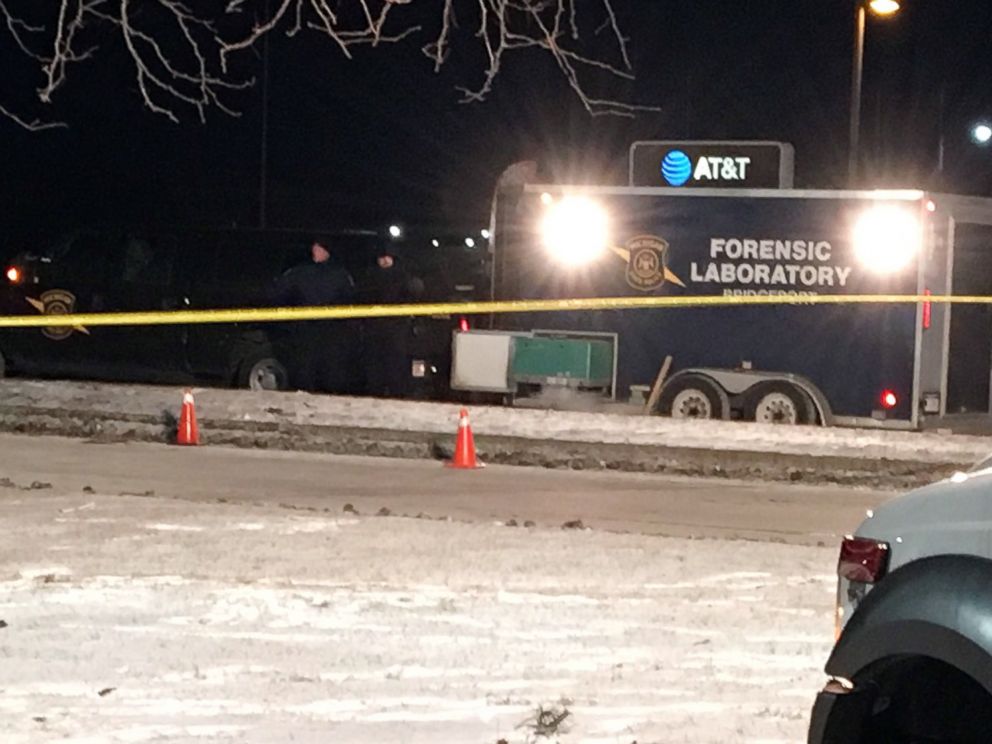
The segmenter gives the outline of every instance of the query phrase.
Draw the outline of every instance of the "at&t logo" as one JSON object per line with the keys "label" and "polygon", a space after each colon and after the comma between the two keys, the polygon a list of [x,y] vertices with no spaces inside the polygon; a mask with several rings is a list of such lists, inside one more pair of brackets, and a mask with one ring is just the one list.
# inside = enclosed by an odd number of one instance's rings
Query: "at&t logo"
{"label": "at&t logo", "polygon": [[660,169],[663,178],[670,186],[681,187],[691,180],[698,183],[704,182],[746,181],[748,168],[751,163],[751,157],[700,156],[694,166],[689,156],[683,150],[672,150],[666,154],[661,163]]}

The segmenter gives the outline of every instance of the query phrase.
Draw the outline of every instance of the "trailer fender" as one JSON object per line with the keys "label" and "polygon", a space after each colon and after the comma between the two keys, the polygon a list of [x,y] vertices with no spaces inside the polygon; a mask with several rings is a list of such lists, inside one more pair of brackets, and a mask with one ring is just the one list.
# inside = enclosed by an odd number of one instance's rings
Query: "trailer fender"
{"label": "trailer fender", "polygon": [[832,676],[851,680],[876,663],[899,656],[920,656],[939,660],[966,673],[992,695],[992,560],[966,555],[942,555],[917,560],[899,568],[868,593],[845,627],[826,665],[826,672]]}

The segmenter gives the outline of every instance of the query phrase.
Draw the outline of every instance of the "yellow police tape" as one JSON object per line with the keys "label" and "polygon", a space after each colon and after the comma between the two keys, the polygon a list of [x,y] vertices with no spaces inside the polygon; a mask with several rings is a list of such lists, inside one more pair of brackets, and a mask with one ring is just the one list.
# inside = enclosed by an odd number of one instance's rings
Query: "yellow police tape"
{"label": "yellow police tape", "polygon": [[470,315],[599,310],[774,305],[919,304],[992,304],[992,296],[906,295],[778,295],[663,297],[654,296],[585,298],[554,300],[490,301],[410,304],[184,310],[171,311],[117,312],[0,316],[0,328],[175,325],[188,324],[249,323],[420,316]]}

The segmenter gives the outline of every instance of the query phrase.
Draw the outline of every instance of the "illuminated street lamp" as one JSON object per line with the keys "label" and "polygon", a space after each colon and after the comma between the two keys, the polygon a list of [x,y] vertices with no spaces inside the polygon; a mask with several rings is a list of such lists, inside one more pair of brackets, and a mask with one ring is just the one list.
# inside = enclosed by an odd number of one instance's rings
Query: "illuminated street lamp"
{"label": "illuminated street lamp", "polygon": [[901,7],[899,0],[856,0],[854,53],[852,72],[850,124],[849,144],[850,142],[848,171],[849,185],[853,186],[857,176],[858,149],[859,143],[861,99],[865,35],[867,16],[867,10],[880,17],[889,17],[897,13]]}
{"label": "illuminated street lamp", "polygon": [[980,122],[971,127],[971,137],[976,144],[983,145],[988,145],[992,139],[992,126],[988,123],[984,122]]}
{"label": "illuminated street lamp", "polygon": [[870,0],[869,5],[870,9],[876,14],[881,16],[892,15],[900,10],[900,3],[896,0]]}
{"label": "illuminated street lamp", "polygon": [[[967,135],[971,142],[981,148],[989,147],[992,143],[992,121],[985,119],[972,122],[967,128]],[[937,184],[940,188],[944,188],[948,185],[944,181],[945,177],[945,154],[947,147],[943,124],[943,120],[941,118],[940,136],[938,144],[938,156],[936,172]],[[963,136],[963,130],[957,130],[957,136],[951,136],[951,144],[960,144]],[[959,154],[958,159],[971,156],[966,154]],[[950,152],[954,153],[953,146]]]}

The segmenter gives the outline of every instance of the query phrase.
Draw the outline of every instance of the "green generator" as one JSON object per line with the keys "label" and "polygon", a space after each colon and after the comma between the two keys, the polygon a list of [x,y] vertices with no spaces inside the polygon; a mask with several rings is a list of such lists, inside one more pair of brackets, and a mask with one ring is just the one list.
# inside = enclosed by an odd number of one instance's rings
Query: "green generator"
{"label": "green generator", "polygon": [[511,385],[524,384],[590,389],[612,389],[614,366],[614,345],[612,340],[594,338],[541,336],[518,336],[513,339],[510,378]]}

